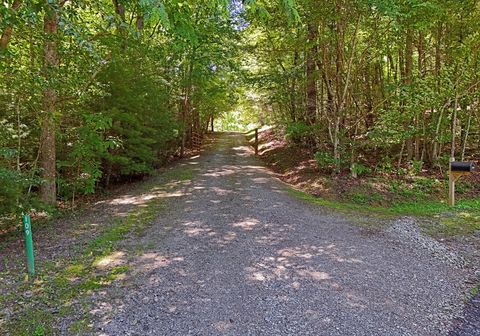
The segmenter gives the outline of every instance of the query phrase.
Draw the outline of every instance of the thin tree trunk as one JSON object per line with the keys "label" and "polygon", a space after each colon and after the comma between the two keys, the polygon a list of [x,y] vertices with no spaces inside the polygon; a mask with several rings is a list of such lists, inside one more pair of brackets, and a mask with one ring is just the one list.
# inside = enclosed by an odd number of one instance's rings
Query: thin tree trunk
{"label": "thin tree trunk", "polygon": [[[413,73],[413,30],[409,27],[406,34],[405,49],[405,71],[404,84],[409,85],[412,83]],[[414,145],[413,140],[410,136],[406,141],[407,153],[407,161],[410,161],[412,159],[414,152]]]}
{"label": "thin tree trunk", "polygon": [[123,23],[126,21],[125,12],[125,8],[123,4],[117,0],[113,0],[113,4],[115,9],[116,14],[119,15],[120,18],[122,23]]}
{"label": "thin tree trunk", "polygon": [[191,105],[190,98],[192,87],[193,63],[195,52],[193,49],[190,61],[185,76],[186,83],[185,83],[183,104],[182,105],[182,115],[183,131],[182,135],[181,156],[183,157],[185,149],[187,142],[189,143],[191,148],[192,142],[192,125],[195,121],[192,115]]}
{"label": "thin tree trunk", "polygon": [[357,169],[355,169],[356,163],[356,155],[355,151],[356,147],[356,140],[358,132],[358,127],[359,123],[357,122],[356,122],[353,139],[352,141],[351,156],[351,160],[350,165],[351,175],[353,178],[357,178],[358,176]]}
{"label": "thin tree trunk", "polygon": [[137,17],[136,24],[137,30],[141,32],[143,31],[144,25],[144,18],[143,14],[139,14]]}
{"label": "thin tree trunk", "polygon": [[19,173],[21,170],[21,157],[22,147],[21,126],[21,121],[20,102],[20,98],[17,97],[15,105],[15,107],[17,118],[17,157],[16,168]]}
{"label": "thin tree trunk", "polygon": [[418,43],[418,71],[420,78],[423,78],[424,76],[424,60],[425,56],[424,49],[424,45],[425,39],[424,34],[423,32],[419,32]]}
{"label": "thin tree trunk", "polygon": [[56,130],[54,117],[57,107],[57,94],[52,82],[58,66],[57,43],[57,25],[58,17],[55,9],[51,5],[45,13],[44,22],[45,43],[44,46],[44,67],[43,71],[45,80],[47,85],[43,92],[43,115],[40,145],[41,151],[40,164],[42,171],[43,182],[40,189],[41,200],[52,205],[56,203],[56,149],[55,136]]}
{"label": "thin tree trunk", "polygon": [[450,158],[453,160],[455,157],[455,153],[456,147],[455,149],[456,137],[457,115],[458,103],[458,95],[456,92],[454,107],[454,109],[452,117],[451,132],[452,132],[451,139],[451,143]]}
{"label": "thin tree trunk", "polygon": [[[290,90],[290,113],[292,122],[295,122],[297,118],[296,115],[297,114],[296,107],[296,74],[295,72],[292,76]],[[296,71],[298,60],[298,53],[295,49],[294,53],[293,66],[294,71]]]}
{"label": "thin tree trunk", "polygon": [[439,76],[441,68],[441,50],[442,30],[442,23],[439,23],[439,25],[437,29],[437,33],[435,47],[435,66],[434,73],[436,77],[437,75],[437,85],[439,85],[440,80]]}
{"label": "thin tree trunk", "polygon": [[306,96],[306,115],[305,120],[308,125],[312,125],[316,123],[317,101],[316,76],[316,64],[315,60],[317,56],[317,45],[316,47],[317,27],[313,24],[308,24],[308,37],[310,46],[306,53],[307,60],[306,61],[306,75],[307,79]]}
{"label": "thin tree trunk", "polygon": [[438,159],[439,153],[439,149],[438,151],[439,146],[438,139],[440,134],[440,130],[444,112],[447,106],[450,105],[450,99],[440,110],[439,115],[436,126],[435,133],[433,139],[432,160],[432,164],[436,164]]}
{"label": "thin tree trunk", "polygon": [[[340,149],[340,124],[343,120],[344,114],[343,110],[346,103],[348,90],[350,83],[353,64],[357,43],[357,38],[361,17],[359,16],[357,20],[354,34],[352,42],[351,53],[348,62],[346,72],[346,77],[343,84],[342,80],[337,78],[337,91],[341,89],[341,93],[337,92],[338,98],[335,123],[334,140],[334,158],[336,166],[336,170],[340,171],[340,162],[341,158]],[[337,37],[337,76],[342,76],[343,60],[343,50],[344,46],[343,39],[343,30],[344,24],[342,20],[340,25],[341,29],[339,29],[341,35]]]}
{"label": "thin tree trunk", "polygon": [[340,148],[340,125],[341,119],[342,118],[338,117],[335,120],[334,130],[333,137],[333,151],[335,163],[335,169],[338,173],[340,170],[340,161],[341,157]]}
{"label": "thin tree trunk", "polygon": [[[425,110],[421,111],[422,116],[422,120],[420,120],[420,112],[416,112],[416,126],[415,147],[415,159],[418,161],[423,161],[424,157],[425,147],[425,138],[426,134],[425,127],[425,117],[426,119]],[[424,44],[425,40],[423,32],[419,32],[418,43],[418,72],[420,78],[424,78],[425,71],[424,70],[425,61],[424,60],[425,56],[424,49]],[[420,123],[422,123],[422,127],[423,147],[422,142],[418,132],[419,130]]]}
{"label": "thin tree trunk", "polygon": [[[13,27],[9,24],[4,30],[0,38],[0,50],[6,49],[8,46],[9,42],[10,42],[13,31]],[[15,11],[21,6],[22,2],[22,0],[14,0],[11,7],[12,10]]]}
{"label": "thin tree trunk", "polygon": [[473,112],[472,113],[473,109],[471,109],[468,118],[467,125],[465,130],[465,134],[463,139],[461,157],[461,161],[464,161],[466,148],[467,144],[468,137],[471,125],[471,121]]}
{"label": "thin tree trunk", "polygon": [[400,150],[398,162],[398,168],[400,168],[402,163],[403,155],[405,147],[405,142],[406,141],[402,142],[401,150]]}

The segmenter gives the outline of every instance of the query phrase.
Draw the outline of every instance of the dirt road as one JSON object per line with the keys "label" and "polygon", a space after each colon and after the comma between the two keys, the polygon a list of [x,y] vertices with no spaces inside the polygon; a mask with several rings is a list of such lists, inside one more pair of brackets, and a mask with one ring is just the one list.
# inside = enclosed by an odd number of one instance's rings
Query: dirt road
{"label": "dirt road", "polygon": [[134,256],[125,245],[125,253],[131,255],[128,274],[123,284],[107,288],[94,296],[95,334],[102,335],[325,335],[448,335],[452,317],[457,314],[464,299],[462,285],[465,275],[463,271],[435,257],[428,250],[403,241],[404,237],[388,230],[372,233],[329,210],[310,204],[291,195],[288,188],[269,174],[247,147],[242,134],[224,134],[215,148],[184,163],[194,172],[191,182],[168,203],[168,207],[157,219],[141,243],[149,248]]}

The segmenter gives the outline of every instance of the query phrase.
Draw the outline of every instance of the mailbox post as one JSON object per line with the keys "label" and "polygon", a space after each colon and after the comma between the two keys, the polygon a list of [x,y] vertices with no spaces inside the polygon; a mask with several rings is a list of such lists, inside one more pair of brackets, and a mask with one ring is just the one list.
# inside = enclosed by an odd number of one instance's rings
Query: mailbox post
{"label": "mailbox post", "polygon": [[450,162],[449,175],[449,183],[448,202],[449,206],[455,206],[455,183],[461,176],[469,174],[474,171],[475,167],[473,162],[464,162],[454,161],[452,157],[452,161]]}

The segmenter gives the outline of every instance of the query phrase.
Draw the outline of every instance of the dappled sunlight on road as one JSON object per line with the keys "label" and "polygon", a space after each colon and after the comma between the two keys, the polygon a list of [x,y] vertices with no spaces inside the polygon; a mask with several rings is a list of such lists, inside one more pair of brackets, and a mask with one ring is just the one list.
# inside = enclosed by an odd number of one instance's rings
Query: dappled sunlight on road
{"label": "dappled sunlight on road", "polygon": [[134,265],[137,266],[136,269],[142,272],[148,272],[160,268],[169,266],[175,263],[180,263],[184,261],[184,257],[179,256],[175,257],[168,257],[162,254],[154,252],[146,252],[137,257],[134,262]]}
{"label": "dappled sunlight on road", "polygon": [[330,274],[321,270],[321,260],[316,258],[322,255],[323,249],[312,246],[304,246],[302,247],[284,248],[277,251],[276,255],[263,258],[252,266],[246,267],[247,275],[247,279],[255,281],[262,281],[283,279],[284,280],[292,280],[292,287],[299,288],[301,280],[305,278],[318,281],[327,280],[331,279]]}
{"label": "dappled sunlight on road", "polygon": [[[265,325],[272,329],[272,335],[302,335],[302,328],[309,326],[313,331],[309,335],[351,335],[351,329],[341,329],[347,320],[350,325],[359,325],[375,316],[383,316],[385,330],[394,330],[401,321],[419,319],[421,323],[428,323],[431,306],[427,303],[432,294],[420,284],[428,279],[412,261],[412,256],[399,255],[395,247],[378,240],[383,238],[361,235],[359,228],[353,227],[339,215],[329,215],[289,196],[285,189],[252,155],[252,150],[241,144],[240,136],[226,134],[224,143],[213,152],[188,159],[186,163],[196,166],[191,180],[176,185],[177,189],[151,190],[140,196],[127,195],[112,202],[138,205],[156,198],[170,199],[171,210],[156,219],[156,225],[137,243],[143,250],[129,257],[127,278],[94,308],[102,335],[117,336],[125,323],[140,334],[151,335],[163,334],[168,335],[245,335],[247,329],[262,336]],[[101,266],[125,259],[125,254],[113,254],[98,262]],[[415,282],[416,287],[398,287],[392,290],[392,283],[400,283],[406,279]],[[408,271],[399,277],[394,271],[399,263]],[[420,320],[417,311],[429,311]],[[416,311],[408,310],[414,304]]]}
{"label": "dappled sunlight on road", "polygon": [[202,235],[213,236],[217,233],[210,228],[201,228],[195,227],[193,228],[189,228],[184,230],[185,233],[189,236],[198,236]]}
{"label": "dappled sunlight on road", "polygon": [[252,218],[248,218],[244,220],[239,222],[234,223],[230,226],[237,228],[240,228],[244,230],[250,231],[254,229],[254,227],[259,225],[261,224],[259,220]]}
{"label": "dappled sunlight on road", "polygon": [[122,251],[116,251],[108,255],[104,256],[99,259],[95,261],[94,266],[97,268],[105,270],[106,269],[115,267],[126,263],[126,253]]}

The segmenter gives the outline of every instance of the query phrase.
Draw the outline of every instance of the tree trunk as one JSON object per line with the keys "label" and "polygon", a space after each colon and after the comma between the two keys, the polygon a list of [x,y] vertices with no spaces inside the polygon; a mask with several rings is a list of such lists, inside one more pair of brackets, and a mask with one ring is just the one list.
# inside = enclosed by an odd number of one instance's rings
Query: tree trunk
{"label": "tree trunk", "polygon": [[308,24],[308,39],[309,47],[307,51],[306,68],[307,87],[306,88],[306,115],[305,120],[308,125],[312,125],[316,123],[317,101],[316,76],[316,62],[315,62],[317,55],[316,39],[317,35],[317,27],[313,24]]}
{"label": "tree trunk", "polygon": [[113,6],[114,4],[116,14],[119,15],[120,18],[122,23],[125,22],[125,8],[123,4],[117,0],[113,0]]}
{"label": "tree trunk", "polygon": [[143,32],[144,24],[144,18],[143,14],[139,14],[137,17],[136,24],[137,30],[141,32],[142,30]]}
{"label": "tree trunk", "polygon": [[405,74],[404,83],[408,85],[412,83],[413,65],[413,32],[411,28],[407,29],[405,44]]}
{"label": "tree trunk", "polygon": [[[436,39],[435,48],[435,68],[434,72],[437,77],[439,76],[441,68],[441,50],[442,30],[442,23],[439,23]],[[438,86],[440,80],[438,77],[437,80],[437,84]]]}
{"label": "tree trunk", "polygon": [[43,73],[47,86],[43,92],[43,108],[42,127],[40,143],[41,152],[40,161],[40,165],[42,169],[42,174],[43,182],[40,189],[41,199],[48,204],[55,204],[56,200],[56,162],[55,123],[54,117],[57,106],[57,94],[52,83],[52,79],[58,67],[57,45],[56,41],[57,35],[57,13],[53,7],[49,7],[45,13],[44,22],[45,43],[44,46],[44,66]]}
{"label": "tree trunk", "polygon": [[[297,114],[296,107],[296,74],[295,72],[292,76],[291,80],[290,93],[290,108],[291,122],[295,122],[297,118],[296,115]],[[293,64],[293,69],[297,69],[298,57],[298,53],[295,49],[294,53]]]}
{"label": "tree trunk", "polygon": [[[411,28],[408,28],[406,33],[405,48],[405,71],[404,84],[409,85],[412,83],[413,69],[413,32]],[[413,140],[410,136],[406,141],[407,153],[407,161],[410,161],[412,159],[414,152],[414,145]]]}
{"label": "tree trunk", "polygon": [[[13,27],[9,24],[4,30],[0,38],[0,50],[2,50],[6,49],[10,41],[12,33],[13,33]],[[23,1],[19,0],[14,0],[14,1],[11,7],[12,10],[15,11],[19,8]]]}
{"label": "tree trunk", "polygon": [[454,109],[452,117],[451,132],[452,132],[451,137],[451,144],[450,157],[452,161],[455,158],[456,144],[456,137],[457,117],[457,110],[459,106],[458,98],[458,94],[456,94],[454,105]]}
{"label": "tree trunk", "polygon": [[424,60],[425,56],[424,47],[425,37],[423,32],[420,32],[419,34],[418,47],[418,71],[420,78],[423,78],[425,73],[424,70]]}
{"label": "tree trunk", "polygon": [[461,161],[464,161],[466,148],[471,125],[471,121],[473,112],[473,108],[472,107],[469,114],[467,123],[464,136],[463,138],[461,156]]}

